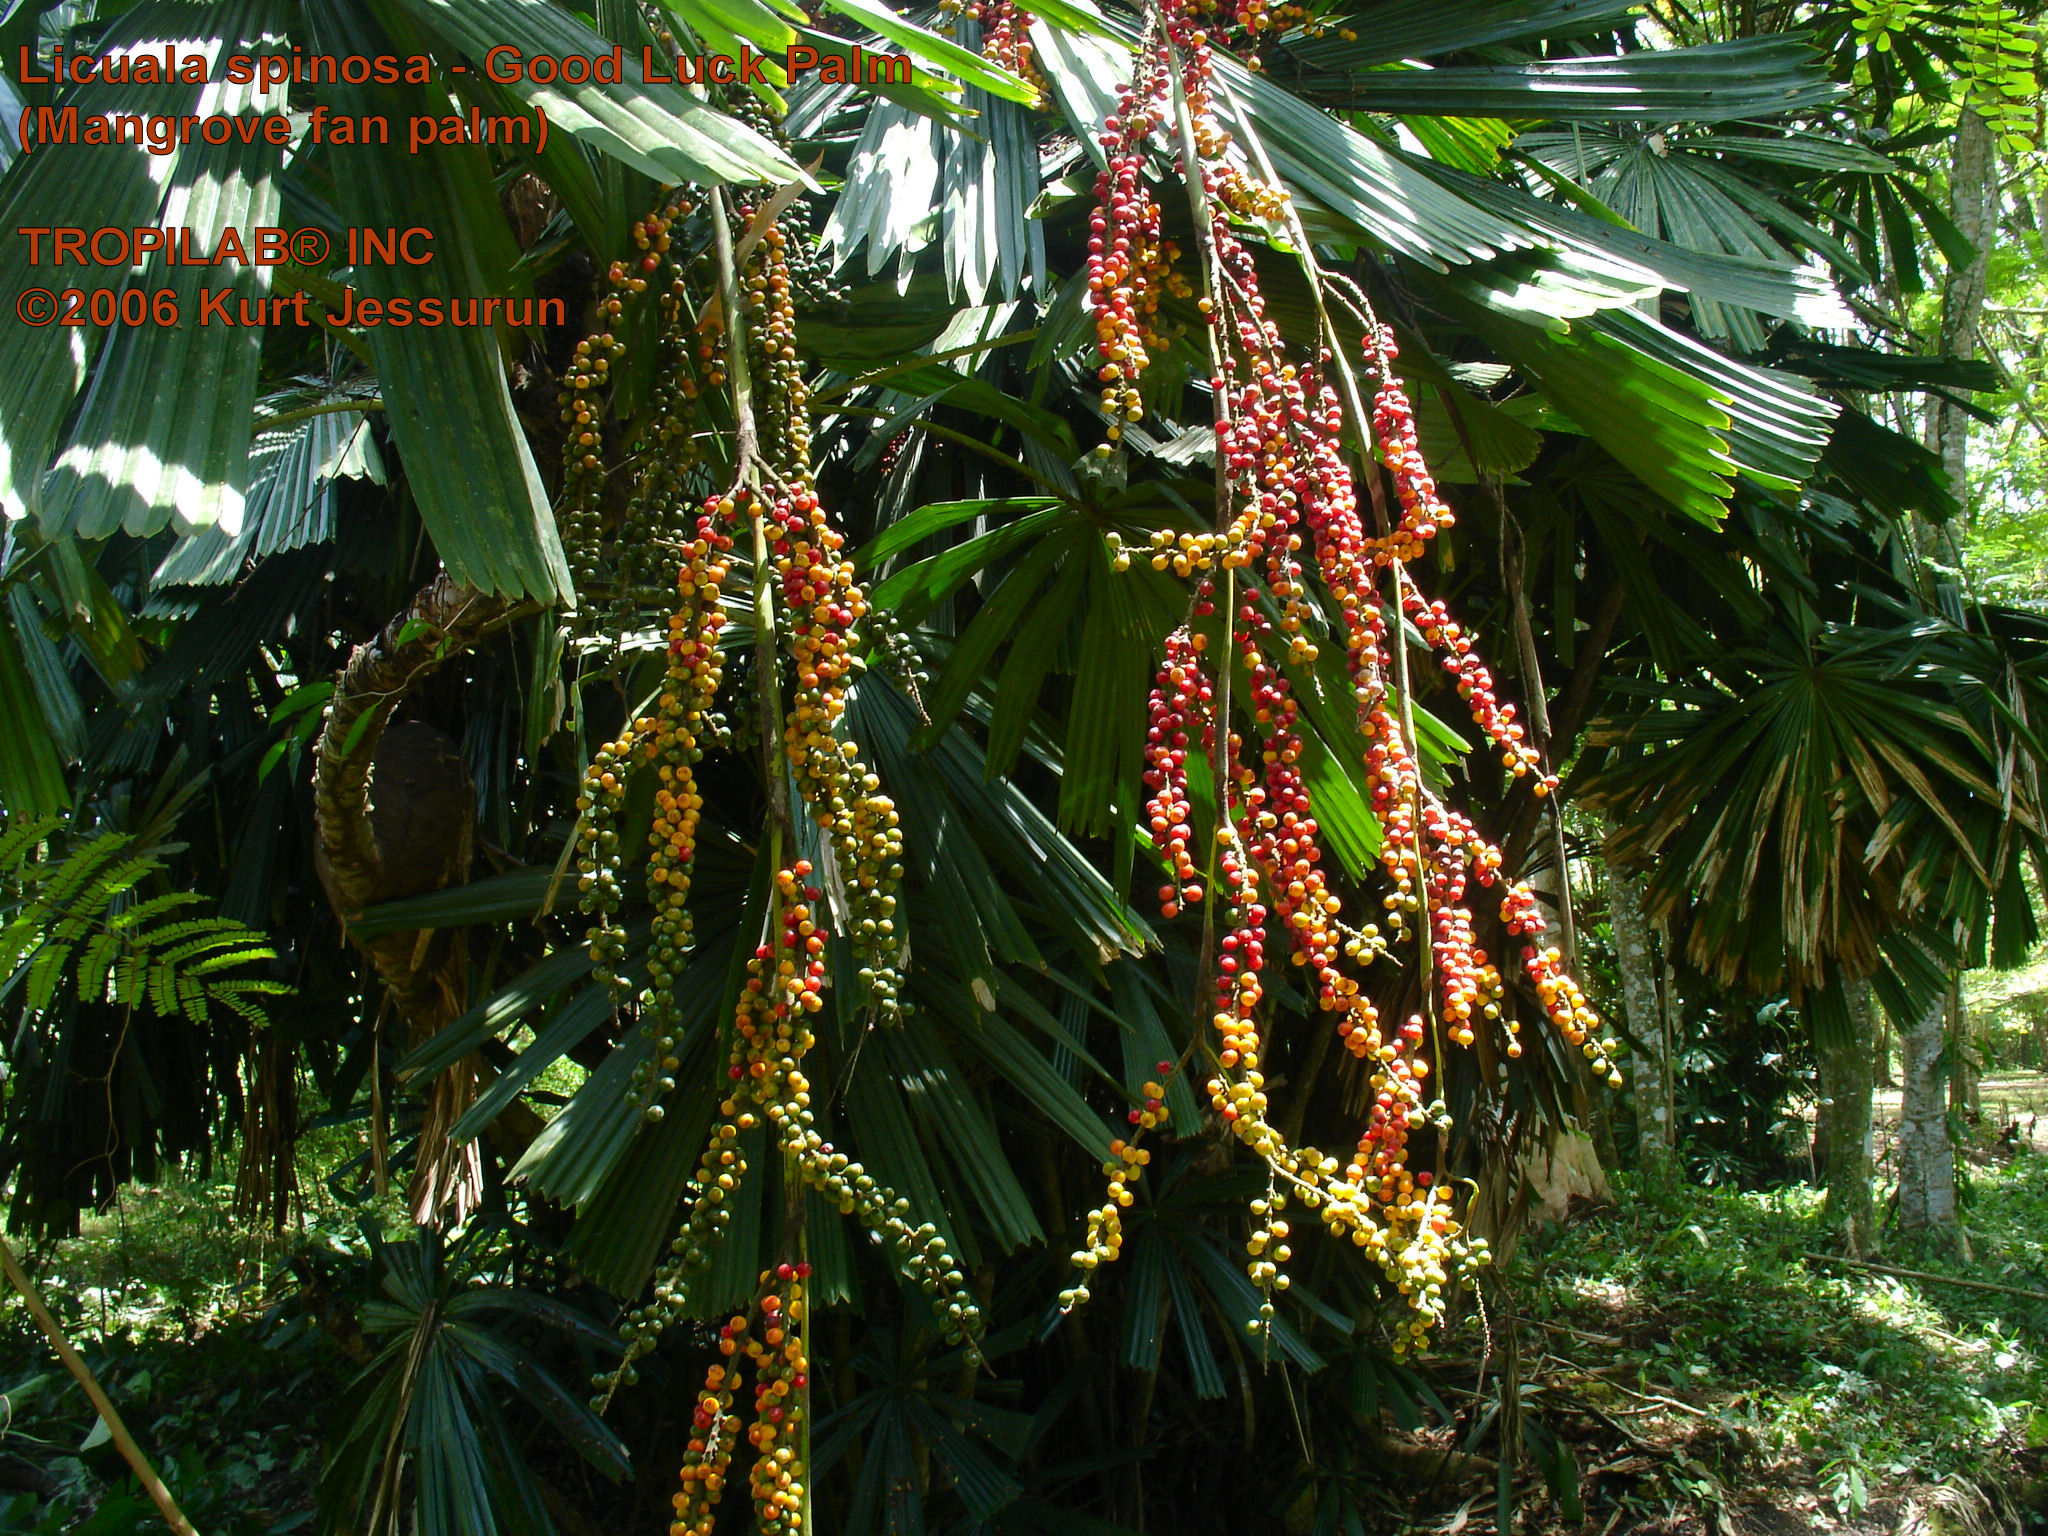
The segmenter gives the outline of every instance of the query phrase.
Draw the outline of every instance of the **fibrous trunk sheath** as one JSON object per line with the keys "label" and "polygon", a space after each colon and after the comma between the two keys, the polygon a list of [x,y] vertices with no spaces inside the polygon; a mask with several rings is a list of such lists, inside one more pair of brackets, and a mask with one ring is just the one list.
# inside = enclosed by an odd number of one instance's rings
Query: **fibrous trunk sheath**
{"label": "fibrous trunk sheath", "polygon": [[[472,848],[474,793],[457,747],[445,734],[423,723],[391,724],[392,716],[415,683],[517,616],[520,604],[457,584],[444,574],[419,593],[376,637],[356,647],[339,677],[315,752],[316,865],[331,903],[345,927],[366,907],[467,881]],[[466,958],[459,934],[428,931],[386,934],[361,943],[405,1024],[406,1043],[419,1044],[453,1021],[466,1007]],[[429,1093],[411,1194],[414,1217],[425,1222],[444,1209],[462,1215],[481,1187],[477,1149],[453,1147],[444,1134],[474,1095],[477,1063],[466,1059],[438,1077]]]}

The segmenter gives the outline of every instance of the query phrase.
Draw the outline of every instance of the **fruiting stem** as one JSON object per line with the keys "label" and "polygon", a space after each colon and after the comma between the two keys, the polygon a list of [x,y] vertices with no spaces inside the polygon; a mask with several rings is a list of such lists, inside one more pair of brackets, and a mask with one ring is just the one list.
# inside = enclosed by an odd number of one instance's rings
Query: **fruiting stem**
{"label": "fruiting stem", "polygon": [[[1368,486],[1380,534],[1384,537],[1390,530],[1378,468],[1373,459],[1372,421],[1340,337],[1327,309],[1320,268],[1290,195],[1282,200],[1289,238],[1294,244],[1345,400],[1345,404],[1358,431]],[[1247,114],[1230,88],[1222,70],[1212,76],[1214,84],[1231,109],[1234,118],[1263,178],[1274,188],[1284,186]]]}
{"label": "fruiting stem", "polygon": [[[1151,24],[1158,31],[1167,63],[1168,83],[1181,147],[1183,178],[1201,261],[1202,286],[1210,307],[1205,332],[1211,364],[1213,421],[1220,426],[1229,420],[1230,410],[1221,337],[1224,297],[1201,158],[1186,97],[1184,75],[1163,18],[1155,4]],[[1218,856],[1223,829],[1233,825],[1229,742],[1233,660],[1230,647],[1235,611],[1235,570],[1225,568],[1221,584],[1222,645],[1216,668],[1216,691],[1211,758],[1216,824],[1203,879],[1211,898],[1205,905],[1197,997],[1202,998],[1214,972]],[[1215,528],[1219,533],[1229,525],[1231,502],[1228,464],[1219,433],[1215,435]],[[1196,1039],[1204,1037],[1198,1021]]]}
{"label": "fruiting stem", "polygon": [[[735,417],[734,493],[746,492],[752,551],[757,703],[761,721],[761,764],[770,804],[768,833],[770,908],[767,918],[771,944],[780,944],[785,930],[780,876],[786,859],[785,831],[793,832],[780,730],[784,719],[779,696],[777,626],[771,559],[767,535],[758,432],[747,353],[748,339],[725,195],[721,189],[711,220],[721,300],[727,329],[728,375],[732,385]],[[786,1242],[800,1263],[806,1260],[807,1203],[798,1154],[785,1146],[784,1174]],[[810,1441],[810,1390],[808,1369],[801,1399],[799,1451],[803,1493],[797,1529],[804,1536],[811,1530]],[[781,210],[773,206],[747,233],[750,248]],[[789,1319],[792,1330],[808,1327],[809,1299],[803,1320]]]}
{"label": "fruiting stem", "polygon": [[[1547,775],[1552,767],[1550,718],[1523,571],[1525,541],[1516,527],[1514,544],[1504,563],[1535,746],[1540,754],[1540,771]],[[1562,820],[1561,795],[1548,795],[1554,854],[1558,868],[1558,906],[1564,953],[1570,966],[1577,966],[1576,925],[1571,895],[1568,853]],[[1488,482],[1497,508],[1508,527],[1506,504],[1497,487]]]}
{"label": "fruiting stem", "polygon": [[777,853],[772,861],[773,872],[781,870],[780,837],[789,820],[789,804],[778,739],[783,716],[779,699],[775,608],[761,487],[755,475],[760,466],[758,433],[747,354],[747,336],[726,198],[720,190],[711,220],[721,302],[727,331],[728,377],[732,386],[735,421],[734,494],[747,493],[751,536],[757,701],[760,717],[762,766]]}
{"label": "fruiting stem", "polygon": [[758,457],[758,437],[747,352],[747,339],[735,255],[728,222],[732,215],[728,200],[722,188],[716,195],[711,222],[721,308],[727,332],[727,373],[732,389],[735,417],[734,490],[746,484]]}
{"label": "fruiting stem", "polygon": [[1433,915],[1430,910],[1424,854],[1423,791],[1418,741],[1414,725],[1403,588],[1413,584],[1399,558],[1390,560],[1389,567],[1395,581],[1391,630],[1395,654],[1399,712],[1404,745],[1414,765],[1413,794],[1410,830],[1415,862],[1416,892],[1419,906],[1421,989],[1421,1009],[1431,1025],[1439,1068],[1442,1062],[1441,1040],[1435,1040],[1436,1013],[1431,993],[1433,969]]}

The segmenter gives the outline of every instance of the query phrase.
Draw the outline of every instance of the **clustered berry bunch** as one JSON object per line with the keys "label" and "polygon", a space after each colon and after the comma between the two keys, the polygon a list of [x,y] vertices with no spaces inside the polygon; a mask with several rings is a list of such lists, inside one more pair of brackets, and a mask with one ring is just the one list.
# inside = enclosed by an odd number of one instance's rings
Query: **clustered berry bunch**
{"label": "clustered berry bunch", "polygon": [[[770,775],[788,772],[830,855],[824,874],[801,856],[777,863],[764,938],[748,959],[727,1045],[727,1088],[689,1186],[687,1215],[654,1279],[652,1297],[623,1321],[624,1361],[600,1386],[600,1403],[692,1306],[691,1284],[707,1270],[763,1132],[772,1137],[793,1176],[881,1235],[899,1269],[924,1293],[947,1340],[973,1348],[981,1316],[962,1269],[933,1223],[912,1224],[910,1205],[820,1135],[805,1065],[828,984],[834,928],[851,945],[865,999],[886,1019],[897,1011],[895,889],[903,874],[899,814],[844,732],[847,690],[858,670],[855,629],[868,615],[867,601],[811,479],[806,385],[796,361],[792,241],[771,211],[736,210],[744,254],[739,272],[722,257],[721,287],[735,293],[757,443],[739,465],[734,486],[697,504],[691,540],[665,544],[678,558],[664,687],[654,708],[599,750],[585,778],[579,851],[583,907],[593,915],[590,948],[601,981],[624,995],[620,824],[630,770],[649,765],[658,773],[646,875],[653,930],[645,985],[635,999],[650,1049],[633,1091],[648,1118],[659,1118],[679,1060],[677,992],[692,934],[687,901],[702,799],[695,778],[724,669],[719,646],[735,547],[753,552],[756,678],[768,718],[781,721],[763,745]],[[708,1532],[737,1440],[738,1355],[755,1373],[753,1500],[763,1531],[802,1530],[807,1369],[801,1342],[804,1267],[793,1256],[765,1279],[750,1314],[732,1319],[700,1398],[673,1529]],[[771,816],[771,846],[780,851],[787,829]],[[785,673],[792,688],[786,710],[778,699]],[[696,343],[700,367],[718,357]]]}
{"label": "clustered berry bunch", "polygon": [[[675,232],[696,210],[695,202],[678,189],[632,228],[638,256],[612,262],[599,308],[602,330],[578,343],[560,393],[562,423],[569,429],[564,448],[563,532],[573,576],[585,600],[584,621],[596,632],[616,632],[622,620],[661,598],[666,583],[665,546],[687,535],[695,514],[685,488],[690,469],[699,461],[697,404],[700,372],[719,382],[721,347],[713,337],[698,337]],[[622,446],[638,470],[622,503],[608,512],[605,499],[607,477],[603,423],[613,371],[624,354],[627,304],[651,291],[657,295],[652,383]]]}
{"label": "clustered berry bunch", "polygon": [[683,1489],[673,1496],[672,1536],[710,1536],[739,1435],[740,1419],[734,1405],[741,1358],[754,1368],[754,1411],[746,1435],[756,1454],[749,1476],[758,1532],[765,1536],[801,1536],[804,1531],[811,1369],[805,1346],[809,1263],[784,1263],[763,1273],[751,1308],[720,1326],[719,1359],[710,1366],[696,1403],[681,1472]]}
{"label": "clustered berry bunch", "polygon": [[[695,539],[685,546],[677,580],[678,604],[668,623],[667,676],[654,714],[634,723],[643,756],[657,771],[646,885],[652,910],[648,987],[641,1000],[642,1025],[651,1038],[651,1054],[638,1070],[633,1091],[648,1118],[661,1119],[660,1096],[675,1085],[678,1015],[676,990],[692,944],[693,929],[688,900],[703,800],[695,781],[694,766],[702,757],[704,735],[724,665],[716,637],[726,621],[720,605],[732,539],[702,515]],[[623,942],[614,931],[611,944]]]}
{"label": "clustered berry bunch", "polygon": [[1037,90],[1040,105],[1048,104],[1050,87],[1038,65],[1028,31],[1035,17],[1029,9],[1013,0],[939,0],[940,34],[949,37],[959,37],[961,18],[979,24],[981,55],[1011,72]]}
{"label": "clustered berry bunch", "polygon": [[730,1088],[692,1181],[690,1208],[682,1230],[655,1277],[653,1302],[632,1312],[621,1332],[627,1346],[621,1367],[599,1387],[635,1380],[635,1362],[654,1348],[664,1327],[689,1314],[688,1282],[710,1265],[714,1238],[730,1221],[729,1203],[748,1171],[742,1139],[766,1122],[801,1180],[882,1236],[900,1270],[918,1285],[948,1341],[971,1346],[981,1324],[978,1305],[966,1286],[966,1277],[933,1224],[910,1225],[910,1203],[879,1183],[817,1132],[811,1085],[802,1066],[816,1039],[810,1021],[822,1008],[826,974],[825,939],[812,905],[821,899],[809,860],[799,860],[776,874],[771,933],[748,960],[726,1068]]}
{"label": "clustered berry bunch", "polygon": [[983,27],[982,54],[1035,87],[1043,101],[1048,93],[1048,85],[1037,65],[1034,47],[1028,36],[1033,14],[1014,0],[980,0],[980,4],[970,7],[969,14],[977,13]]}
{"label": "clustered berry bunch", "polygon": [[[639,259],[613,262],[599,309],[607,330],[578,342],[563,393],[563,417],[571,432],[565,452],[565,531],[582,590],[610,593],[612,608],[638,611],[643,587],[637,575],[673,551],[677,558],[672,611],[667,623],[666,678],[654,710],[597,750],[582,782],[578,855],[581,908],[594,919],[586,937],[597,980],[620,999],[628,987],[618,968],[626,954],[619,826],[629,770],[638,762],[659,774],[645,883],[652,912],[648,983],[635,1000],[650,1055],[637,1069],[630,1093],[649,1119],[662,1117],[661,1094],[673,1086],[678,1023],[674,987],[687,962],[693,932],[687,903],[702,805],[693,771],[717,725],[712,712],[723,668],[717,635],[725,621],[721,601],[732,541],[710,516],[687,508],[686,478],[698,458],[695,441],[696,368],[716,364],[718,349],[693,334],[689,289],[673,233],[694,205],[678,190],[632,229]],[[602,423],[613,367],[623,355],[627,303],[648,291],[658,283],[657,354],[661,360],[638,426],[625,446],[638,470],[617,526],[607,527],[600,506],[605,478]],[[678,525],[692,518],[695,533],[679,542]],[[606,615],[593,603],[585,618],[604,623]]]}
{"label": "clustered berry bunch", "polygon": [[1165,1094],[1174,1063],[1161,1061],[1156,1067],[1160,1080],[1143,1084],[1139,1103],[1126,1116],[1134,1131],[1109,1143],[1110,1158],[1101,1166],[1108,1181],[1105,1203],[1088,1214],[1083,1247],[1072,1255],[1072,1263],[1084,1277],[1059,1294],[1060,1311],[1068,1312],[1091,1297],[1085,1276],[1101,1265],[1118,1259],[1123,1243],[1121,1212],[1135,1201],[1131,1188],[1150,1161],[1151,1153],[1137,1144],[1139,1136],[1166,1123],[1169,1117]]}
{"label": "clustered berry bunch", "polygon": [[751,335],[756,338],[765,392],[762,415],[764,441],[774,445],[770,463],[783,482],[770,491],[764,511],[794,665],[795,694],[783,728],[783,745],[801,794],[833,851],[850,908],[850,937],[860,964],[859,978],[870,1003],[888,1017],[899,1008],[894,890],[903,875],[900,815],[861,759],[858,744],[840,735],[847,690],[860,667],[853,629],[870,611],[841,532],[832,527],[816,495],[810,472],[808,388],[796,361],[794,300],[782,229],[770,224],[750,254],[745,282]]}
{"label": "clustered berry bunch", "polygon": [[[702,501],[691,540],[647,539],[649,547],[679,554],[675,606],[668,623],[668,676],[656,710],[598,749],[584,779],[578,852],[581,907],[594,918],[587,939],[598,980],[619,997],[628,989],[618,968],[626,954],[619,826],[630,766],[643,761],[660,775],[646,877],[653,917],[647,984],[636,998],[650,1056],[636,1071],[632,1092],[646,1117],[658,1119],[678,1061],[676,983],[687,961],[693,933],[687,903],[701,801],[692,772],[715,725],[712,713],[723,670],[718,640],[730,550],[757,514],[774,533],[771,550],[796,686],[782,739],[800,791],[832,847],[850,910],[850,930],[867,999],[887,1016],[898,1009],[894,886],[903,873],[899,816],[852,742],[839,737],[847,687],[857,668],[852,629],[867,613],[866,598],[810,482],[808,412],[794,345],[795,311],[786,232],[772,220],[758,233],[744,277],[748,344],[764,385],[761,418],[772,487],[765,491],[743,484]],[[700,367],[716,361],[707,338],[670,347],[655,398],[657,425],[633,445],[641,467],[631,506],[666,505],[681,492],[690,457],[671,454],[685,404],[699,392],[687,363],[693,348]],[[572,462],[568,490],[571,503],[592,505],[603,470],[585,464],[600,448],[598,400],[585,397],[624,349],[607,335],[581,342],[577,357],[595,359],[571,379],[573,424],[589,452]],[[646,274],[672,268],[671,288],[662,295],[664,335],[692,312],[683,272],[671,259],[671,226],[688,206],[673,197],[634,229]],[[619,264],[603,312],[621,325],[625,295],[646,291],[646,280]]]}
{"label": "clustered berry bunch", "polygon": [[[1215,425],[1221,467],[1216,531],[1154,535],[1151,565],[1195,581],[1189,625],[1169,637],[1149,709],[1146,817],[1171,881],[1160,888],[1162,914],[1170,919],[1214,893],[1221,936],[1215,966],[1215,1072],[1208,1085],[1214,1110],[1273,1172],[1273,1188],[1255,1204],[1249,1275],[1268,1294],[1254,1330],[1270,1324],[1289,1249],[1283,1211],[1296,1200],[1381,1265],[1412,1308],[1396,1347],[1423,1345],[1453,1273],[1485,1259],[1484,1241],[1466,1238],[1440,1178],[1408,1167],[1411,1132],[1449,1119],[1429,1088],[1431,1018],[1461,1045],[1494,1026],[1519,1055],[1498,964],[1475,942],[1467,887],[1500,885],[1501,853],[1423,783],[1395,683],[1407,660],[1388,633],[1387,613],[1396,602],[1442,661],[1511,775],[1554,788],[1468,638],[1441,604],[1424,601],[1406,567],[1452,519],[1418,450],[1411,407],[1392,370],[1393,337],[1375,324],[1363,347],[1378,381],[1371,424],[1401,512],[1396,525],[1367,537],[1340,437],[1347,416],[1336,383],[1350,379],[1327,345],[1306,365],[1292,360],[1267,312],[1235,217],[1291,218],[1284,190],[1252,175],[1214,109],[1211,41],[1193,0],[1164,0],[1101,141],[1108,162],[1091,231],[1090,290],[1113,420],[1139,415],[1136,391],[1122,388],[1157,296],[1139,254],[1158,241],[1158,206],[1143,176],[1149,154],[1178,155],[1181,174],[1199,179]],[[1380,924],[1350,925],[1320,866],[1319,832],[1305,778],[1297,680],[1317,658],[1333,612],[1367,750],[1365,764],[1389,887]],[[1288,1142],[1270,1120],[1260,1029],[1269,928],[1273,926],[1348,1050],[1371,1065],[1368,1121],[1348,1162]],[[1609,1072],[1596,1017],[1548,947],[1533,891],[1515,883],[1500,898],[1500,920],[1523,943],[1521,965],[1557,1028]],[[1388,1028],[1356,972],[1406,952],[1425,969],[1424,1011]],[[1194,829],[1190,768],[1208,773],[1221,809],[1206,850]],[[1235,20],[1256,39],[1276,16],[1255,1],[1237,6]],[[1107,1224],[1091,1221],[1088,1260],[1114,1257]],[[1234,676],[1249,684],[1234,713],[1229,691]]]}
{"label": "clustered berry bunch", "polygon": [[1087,289],[1094,314],[1103,408],[1111,443],[1121,438],[1124,424],[1141,421],[1145,413],[1139,385],[1155,354],[1165,351],[1171,339],[1155,324],[1163,293],[1190,294],[1193,287],[1173,269],[1181,251],[1162,235],[1162,211],[1144,174],[1147,150],[1165,104],[1165,60],[1149,49],[1140,60],[1137,82],[1120,88],[1117,114],[1105,119],[1101,142],[1107,159],[1096,183],[1097,204],[1089,226]]}

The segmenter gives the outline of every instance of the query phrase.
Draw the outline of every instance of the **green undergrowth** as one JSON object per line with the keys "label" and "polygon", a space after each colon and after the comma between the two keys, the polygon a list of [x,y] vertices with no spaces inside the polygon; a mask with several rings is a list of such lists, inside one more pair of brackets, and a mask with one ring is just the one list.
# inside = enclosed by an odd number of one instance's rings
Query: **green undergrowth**
{"label": "green undergrowth", "polygon": [[[1524,1362],[1525,1378],[1552,1377],[1647,1441],[1672,1445],[1688,1491],[1706,1504],[1764,1504],[1806,1515],[1816,1529],[1841,1529],[1941,1487],[1982,1493],[2008,1520],[2039,1523],[2048,1509],[2048,1301],[1830,1263],[1817,1192],[1803,1187],[1758,1193],[1621,1183],[1613,1209],[1532,1235],[1511,1263],[1518,1307],[1547,1359]],[[1970,1258],[1889,1231],[1873,1263],[2048,1294],[2048,1155],[2025,1153],[1969,1168],[1964,1212]]]}
{"label": "green undergrowth", "polygon": [[[1725,1530],[1892,1532],[1929,1492],[1981,1491],[2010,1529],[2048,1531],[2048,1301],[1877,1273],[1815,1258],[1829,1247],[1813,1190],[1744,1191],[1651,1185],[1621,1177],[1615,1206],[1527,1236],[1489,1292],[1487,1320],[1457,1327],[1432,1371],[1458,1422],[1425,1433],[1477,1455],[1459,1492],[1471,1530],[1703,1533]],[[336,1308],[363,1289],[362,1258],[336,1211],[286,1242],[256,1238],[228,1217],[228,1189],[197,1183],[128,1191],[122,1211],[90,1219],[82,1236],[30,1257],[53,1307],[207,1536],[277,1536],[311,1530],[321,1436],[337,1393],[359,1366],[335,1346]],[[19,1304],[0,1308],[0,1473],[12,1458],[57,1482],[53,1499],[0,1489],[0,1536],[142,1536],[161,1530],[75,1387],[38,1343]],[[1968,1260],[1889,1234],[1877,1263],[2048,1294],[2048,1154],[1973,1160],[1965,1184]],[[1526,1455],[1501,1493],[1491,1472],[1503,1438],[1502,1383],[1511,1370]]]}
{"label": "green undergrowth", "polygon": [[[231,1179],[185,1176],[124,1189],[116,1208],[86,1217],[79,1235],[38,1249],[10,1237],[58,1320],[203,1536],[279,1536],[313,1529],[312,1494],[328,1408],[349,1368],[301,1298],[306,1257],[325,1248],[345,1252],[338,1206],[309,1180],[310,1229],[277,1237],[235,1219]],[[56,1360],[10,1291],[0,1306],[0,1536],[153,1536],[166,1530],[75,1382]]]}

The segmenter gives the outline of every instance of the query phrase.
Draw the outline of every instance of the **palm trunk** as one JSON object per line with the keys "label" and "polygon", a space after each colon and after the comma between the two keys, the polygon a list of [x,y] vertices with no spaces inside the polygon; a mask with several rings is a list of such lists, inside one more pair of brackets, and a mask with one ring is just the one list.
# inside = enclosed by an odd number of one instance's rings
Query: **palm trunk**
{"label": "palm trunk", "polygon": [[[1942,1082],[1945,1024],[1951,1012],[1949,995],[1959,995],[1959,979],[1952,978],[1950,987],[1910,1029],[1900,1022],[1902,1096],[1899,1213],[1902,1230],[1930,1230],[1952,1241],[1960,1237],[1955,1208],[1954,1162]],[[1988,265],[1997,230],[1998,195],[1995,148],[1987,122],[1967,104],[1959,115],[1949,179],[1949,212],[1958,230],[1975,248],[1970,262],[1951,268],[1943,287],[1938,351],[1943,357],[1973,358],[1979,350],[1979,324],[1988,286]],[[1928,414],[1929,446],[1940,454],[1951,494],[1967,511],[1969,416],[1951,404],[1935,398]],[[1921,559],[1952,569],[1961,564],[1956,529],[1916,517],[1914,533]],[[1922,592],[1931,602],[1953,578],[1939,579],[1922,565]],[[1959,1059],[1961,1050],[1947,1054],[1950,1061]]]}
{"label": "palm trunk", "polygon": [[1649,924],[1644,914],[1640,878],[1618,866],[1609,865],[1609,916],[1622,986],[1624,1009],[1634,1056],[1632,1090],[1636,1117],[1640,1166],[1645,1173],[1657,1177],[1668,1176],[1673,1162],[1672,1071],[1664,1012],[1659,999]]}
{"label": "palm trunk", "polygon": [[1858,978],[1845,984],[1852,1027],[1847,1038],[1820,1052],[1821,1081],[1826,1103],[1817,1121],[1816,1137],[1826,1188],[1826,1219],[1848,1256],[1859,1258],[1870,1251],[1875,1241],[1873,1084],[1876,1011],[1870,981]]}
{"label": "palm trunk", "polygon": [[1902,1052],[1902,1104],[1899,1137],[1900,1173],[1898,1213],[1901,1230],[1930,1232],[1952,1240],[1957,1229],[1953,1149],[1949,1133],[1946,1099],[1943,1089],[1943,1058],[1947,999],[1945,995],[1932,1001],[1917,1021],[1900,1029]]}

